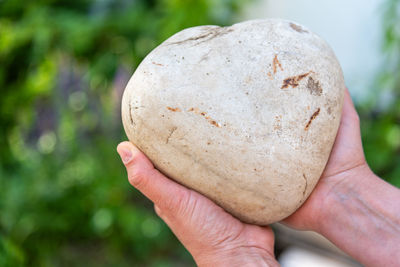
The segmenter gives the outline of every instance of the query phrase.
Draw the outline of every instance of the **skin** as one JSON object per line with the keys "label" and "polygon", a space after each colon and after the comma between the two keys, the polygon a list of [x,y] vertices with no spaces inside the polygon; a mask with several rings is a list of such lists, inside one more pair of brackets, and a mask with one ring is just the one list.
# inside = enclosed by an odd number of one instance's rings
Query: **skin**
{"label": "skin", "polygon": [[[284,224],[299,230],[311,230],[322,234],[343,250],[366,266],[396,266],[400,261],[400,204],[400,190],[388,184],[372,173],[365,160],[362,147],[359,124],[359,118],[349,94],[346,89],[341,123],[329,161],[319,182],[307,201],[292,215],[283,221]],[[243,223],[226,212],[207,198],[170,180],[159,172],[142,152],[129,142],[122,142],[117,149],[127,169],[129,182],[154,203],[156,212],[167,224],[190,253],[199,266],[279,266],[273,254],[274,238],[272,230],[268,226],[263,227]]]}

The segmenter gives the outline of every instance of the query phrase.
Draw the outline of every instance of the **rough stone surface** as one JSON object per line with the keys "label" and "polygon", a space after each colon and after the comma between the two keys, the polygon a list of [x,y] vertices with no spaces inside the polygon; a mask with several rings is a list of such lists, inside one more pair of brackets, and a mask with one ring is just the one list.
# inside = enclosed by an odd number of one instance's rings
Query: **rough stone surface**
{"label": "rough stone surface", "polygon": [[128,84],[123,97],[122,114],[125,131],[130,141],[137,145],[163,173],[180,183],[207,196],[236,217],[246,222],[264,225],[281,220],[295,211],[307,198],[315,186],[327,162],[339,125],[345,85],[341,68],[332,50],[321,38],[304,27],[290,21],[278,20],[256,20],[240,23],[229,27],[205,26],[186,29],[172,36],[149,54],[140,65]]}

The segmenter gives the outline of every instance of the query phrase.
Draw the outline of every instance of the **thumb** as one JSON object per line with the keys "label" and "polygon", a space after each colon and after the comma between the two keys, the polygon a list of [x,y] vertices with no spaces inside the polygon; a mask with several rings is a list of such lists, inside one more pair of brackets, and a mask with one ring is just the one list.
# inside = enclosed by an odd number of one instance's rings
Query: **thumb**
{"label": "thumb", "polygon": [[118,145],[117,150],[127,170],[129,183],[137,189],[153,202],[158,207],[163,210],[174,210],[185,207],[190,197],[190,191],[181,185],[176,183],[163,175],[156,169],[154,167],[150,160],[136,147],[131,142],[123,142]]}

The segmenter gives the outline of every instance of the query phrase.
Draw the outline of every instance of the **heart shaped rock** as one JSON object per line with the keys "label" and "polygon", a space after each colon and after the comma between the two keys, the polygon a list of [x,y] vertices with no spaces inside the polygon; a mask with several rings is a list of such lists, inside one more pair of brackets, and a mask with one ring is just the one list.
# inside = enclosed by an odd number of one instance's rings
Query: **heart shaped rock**
{"label": "heart shaped rock", "polygon": [[160,171],[178,182],[203,194],[244,222],[264,225],[281,220],[294,212],[307,198],[315,186],[327,162],[339,125],[345,85],[341,68],[331,48],[319,37],[302,26],[289,21],[271,19],[242,22],[229,27],[203,26],[186,29],[174,35],[151,52],[142,62],[132,77],[124,93],[122,107],[123,124],[128,138],[143,151]]}

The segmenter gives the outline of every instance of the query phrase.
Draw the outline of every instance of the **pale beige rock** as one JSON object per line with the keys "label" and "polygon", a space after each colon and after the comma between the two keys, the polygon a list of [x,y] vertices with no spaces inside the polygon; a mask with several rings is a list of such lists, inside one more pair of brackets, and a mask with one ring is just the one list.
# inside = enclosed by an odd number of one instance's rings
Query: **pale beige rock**
{"label": "pale beige rock", "polygon": [[319,37],[307,29],[292,22],[281,20],[256,20],[236,24],[230,27],[204,26],[186,29],[174,35],[151,52],[140,65],[132,77],[124,93],[122,111],[124,127],[130,141],[137,145],[151,160],[157,168],[174,180],[207,196],[235,216],[246,222],[264,225],[283,219],[295,211],[307,198],[315,186],[327,162],[339,125],[345,85],[341,68],[331,48]]}

